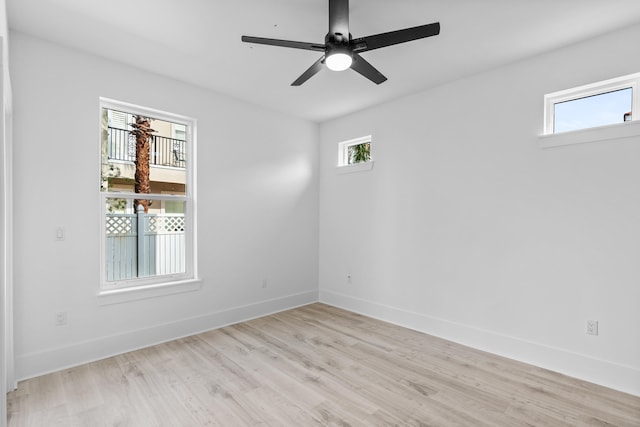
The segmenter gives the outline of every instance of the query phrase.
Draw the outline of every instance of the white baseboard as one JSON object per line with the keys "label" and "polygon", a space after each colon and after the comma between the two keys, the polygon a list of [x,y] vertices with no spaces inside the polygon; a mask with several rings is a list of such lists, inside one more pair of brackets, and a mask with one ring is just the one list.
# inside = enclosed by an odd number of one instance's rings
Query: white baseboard
{"label": "white baseboard", "polygon": [[157,325],[152,327],[130,331],[115,335],[100,337],[66,346],[48,349],[40,352],[15,356],[16,378],[22,380],[61,370],[146,347],[249,320],[312,303],[318,302],[318,291],[310,291],[219,311],[166,324]]}
{"label": "white baseboard", "polygon": [[640,369],[597,359],[560,348],[556,348],[491,331],[449,321],[346,295],[326,290],[320,290],[319,301],[324,303],[445,339],[467,346],[516,360],[634,395],[640,396]]}

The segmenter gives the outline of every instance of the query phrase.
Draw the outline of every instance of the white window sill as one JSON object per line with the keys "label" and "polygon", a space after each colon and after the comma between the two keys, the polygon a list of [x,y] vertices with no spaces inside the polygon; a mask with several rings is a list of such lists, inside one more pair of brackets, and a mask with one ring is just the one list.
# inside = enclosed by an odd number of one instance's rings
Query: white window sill
{"label": "white window sill", "polygon": [[373,161],[368,161],[370,162],[365,162],[347,165],[340,166],[336,167],[337,174],[344,174],[357,172],[368,171],[373,168]]}
{"label": "white window sill", "polygon": [[180,281],[155,284],[125,288],[104,290],[99,291],[97,295],[99,305],[104,305],[117,304],[125,302],[162,296],[179,293],[195,291],[201,288],[201,280],[197,279],[190,279]]}
{"label": "white window sill", "polygon": [[546,135],[540,135],[538,143],[540,148],[549,148],[577,144],[613,140],[631,138],[640,136],[640,120],[599,127]]}

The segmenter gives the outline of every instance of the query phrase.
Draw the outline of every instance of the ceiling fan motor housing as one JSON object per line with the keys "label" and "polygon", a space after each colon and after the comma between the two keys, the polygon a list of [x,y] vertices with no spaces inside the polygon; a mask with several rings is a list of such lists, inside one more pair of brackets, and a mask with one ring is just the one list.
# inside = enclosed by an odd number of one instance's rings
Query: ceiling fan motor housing
{"label": "ceiling fan motor housing", "polygon": [[350,44],[350,37],[345,37],[340,33],[333,34],[329,33],[325,37],[325,52],[326,56],[340,53],[345,54],[351,57],[352,55],[352,50]]}

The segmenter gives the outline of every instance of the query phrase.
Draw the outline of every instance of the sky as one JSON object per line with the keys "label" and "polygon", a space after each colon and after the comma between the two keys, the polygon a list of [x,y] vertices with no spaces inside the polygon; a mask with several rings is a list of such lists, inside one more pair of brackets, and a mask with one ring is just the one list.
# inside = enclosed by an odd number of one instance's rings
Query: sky
{"label": "sky", "polygon": [[606,93],[563,102],[555,104],[554,113],[554,133],[564,132],[574,130],[620,123],[624,122],[624,113],[631,112],[632,106],[632,88],[627,88]]}

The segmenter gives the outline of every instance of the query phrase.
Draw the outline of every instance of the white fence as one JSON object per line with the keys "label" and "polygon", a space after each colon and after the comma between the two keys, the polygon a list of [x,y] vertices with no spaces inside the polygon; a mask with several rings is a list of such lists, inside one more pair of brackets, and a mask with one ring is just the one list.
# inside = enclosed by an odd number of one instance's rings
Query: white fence
{"label": "white fence", "polygon": [[106,235],[106,261],[107,281],[115,281],[132,278],[185,272],[185,247],[184,214],[145,214],[141,212],[137,214],[107,214],[105,227]]}

